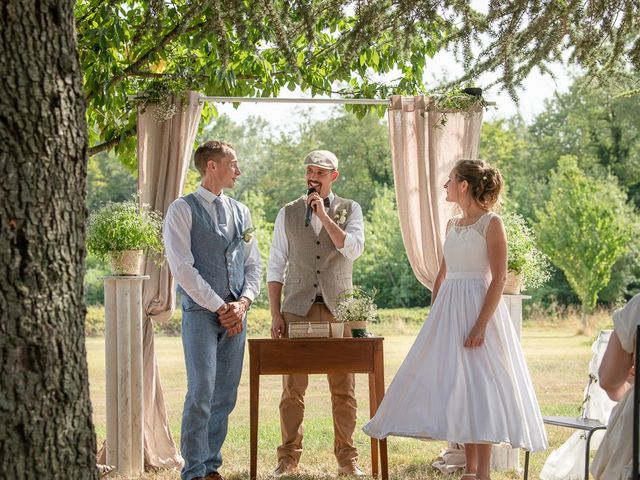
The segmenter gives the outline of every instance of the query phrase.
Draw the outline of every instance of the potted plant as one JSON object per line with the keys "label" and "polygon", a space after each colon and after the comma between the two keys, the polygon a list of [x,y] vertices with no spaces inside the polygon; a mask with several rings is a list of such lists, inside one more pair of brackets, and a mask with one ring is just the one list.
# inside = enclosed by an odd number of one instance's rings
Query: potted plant
{"label": "potted plant", "polygon": [[336,308],[335,317],[340,322],[344,322],[349,327],[352,337],[367,337],[367,327],[368,323],[377,321],[377,306],[374,301],[375,292],[371,295],[360,289],[354,289],[345,292],[339,296]]}
{"label": "potted plant", "polygon": [[149,205],[140,205],[135,195],[132,200],[115,203],[109,202],[98,210],[90,215],[87,230],[87,247],[88,251],[103,261],[110,260],[113,275],[141,275],[143,253],[160,254],[163,249],[161,232],[162,226],[162,219],[160,213],[150,210]]}
{"label": "potted plant", "polygon": [[507,239],[508,248],[507,273],[507,282],[504,289],[504,294],[519,294],[521,289],[532,288],[537,288],[544,284],[550,277],[550,266],[547,256],[536,247],[535,235],[522,216],[516,213],[505,213],[502,218],[504,223]]}

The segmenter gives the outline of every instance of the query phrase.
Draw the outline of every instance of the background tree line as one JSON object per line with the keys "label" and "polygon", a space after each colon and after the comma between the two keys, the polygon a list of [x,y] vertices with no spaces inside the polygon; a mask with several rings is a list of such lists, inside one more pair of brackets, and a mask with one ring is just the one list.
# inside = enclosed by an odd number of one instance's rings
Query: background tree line
{"label": "background tree line", "polygon": [[[540,247],[556,267],[550,283],[529,293],[545,304],[581,304],[591,309],[597,300],[607,305],[638,289],[639,274],[637,230],[640,201],[640,132],[634,116],[640,106],[638,97],[617,97],[605,89],[589,90],[579,78],[569,91],[548,101],[543,112],[528,126],[517,119],[484,122],[479,156],[499,166],[505,177],[507,185],[504,209],[522,214],[538,235]],[[258,242],[266,265],[274,220],[281,206],[304,193],[302,158],[311,149],[330,149],[340,158],[340,177],[335,186],[337,194],[356,199],[362,205],[366,220],[366,246],[364,254],[355,264],[354,277],[356,284],[368,290],[377,290],[377,303],[384,307],[426,306],[431,294],[414,278],[404,250],[397,217],[386,120],[369,114],[360,120],[350,113],[337,109],[328,119],[312,120],[308,111],[300,110],[304,118],[295,131],[275,134],[263,118],[252,117],[241,125],[224,115],[210,122],[199,135],[197,143],[214,137],[228,140],[236,146],[243,173],[235,190],[229,193],[249,205],[258,228]],[[106,199],[121,200],[135,191],[135,178],[112,156],[102,154],[91,158],[89,166],[89,208],[93,209]],[[100,302],[102,286],[96,279],[101,268],[89,257],[87,280],[87,300],[91,303]],[[191,170],[185,191],[192,191],[198,184],[197,174]],[[609,214],[613,223],[603,224]],[[267,296],[261,296],[260,303],[265,304]]]}

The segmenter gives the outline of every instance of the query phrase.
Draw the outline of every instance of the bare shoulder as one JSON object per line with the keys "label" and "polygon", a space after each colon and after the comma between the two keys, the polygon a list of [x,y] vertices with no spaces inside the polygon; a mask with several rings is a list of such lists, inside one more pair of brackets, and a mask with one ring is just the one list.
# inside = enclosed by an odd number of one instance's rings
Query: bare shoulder
{"label": "bare shoulder", "polygon": [[486,229],[486,238],[506,238],[506,235],[502,217],[496,213],[490,211],[489,215],[490,217]]}
{"label": "bare shoulder", "polygon": [[498,214],[494,212],[489,212],[489,226],[496,226],[498,227],[503,226],[503,222],[502,217]]}

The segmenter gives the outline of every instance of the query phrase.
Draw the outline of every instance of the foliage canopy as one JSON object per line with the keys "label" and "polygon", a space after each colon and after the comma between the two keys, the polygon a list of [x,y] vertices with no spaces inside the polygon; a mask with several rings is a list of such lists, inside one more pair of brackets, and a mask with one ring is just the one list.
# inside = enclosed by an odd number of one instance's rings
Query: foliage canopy
{"label": "foliage canopy", "polygon": [[[312,95],[337,93],[343,96],[385,98],[391,94],[414,94],[424,91],[423,79],[427,59],[444,47],[452,47],[465,59],[466,75],[452,83],[471,81],[484,72],[497,72],[496,82],[515,95],[515,89],[535,67],[547,72],[549,62],[560,60],[567,51],[569,62],[586,68],[591,76],[640,69],[640,6],[636,0],[571,0],[555,2],[489,0],[486,13],[471,7],[466,0],[371,0],[354,2],[342,0],[308,0],[300,3],[287,0],[175,0],[168,2],[161,0],[78,0],[75,9],[77,36],[84,79],[90,140],[90,155],[115,147],[130,152],[135,131],[135,105],[126,98],[144,91],[156,102],[170,93],[193,89],[207,95],[230,96],[277,96],[283,88],[307,90]],[[381,74],[393,74],[396,78],[384,82],[379,80]]]}

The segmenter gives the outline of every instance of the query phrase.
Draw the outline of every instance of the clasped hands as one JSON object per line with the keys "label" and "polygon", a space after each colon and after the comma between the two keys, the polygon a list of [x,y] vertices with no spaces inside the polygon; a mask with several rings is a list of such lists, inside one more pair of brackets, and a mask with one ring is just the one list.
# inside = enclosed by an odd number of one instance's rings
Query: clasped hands
{"label": "clasped hands", "polygon": [[240,300],[223,304],[216,312],[221,325],[227,329],[227,335],[231,337],[242,332],[243,328],[243,319],[248,307],[247,302]]}

